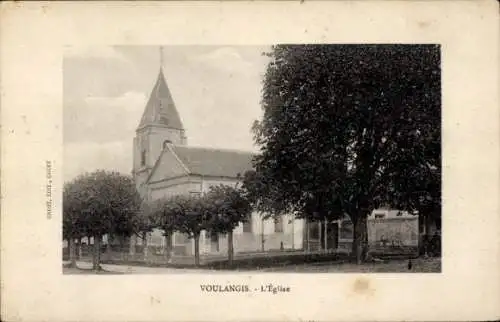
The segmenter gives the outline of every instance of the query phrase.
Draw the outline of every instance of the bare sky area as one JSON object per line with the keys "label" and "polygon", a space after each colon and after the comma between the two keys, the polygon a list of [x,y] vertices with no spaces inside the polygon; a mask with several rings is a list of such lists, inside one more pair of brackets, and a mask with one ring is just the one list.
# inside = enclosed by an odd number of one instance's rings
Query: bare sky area
{"label": "bare sky area", "polygon": [[[132,140],[149,95],[158,74],[160,63],[160,51],[158,46],[117,46],[107,47],[68,48],[64,63],[64,179],[69,180],[84,172],[99,169],[115,170],[129,174],[132,169]],[[163,64],[166,80],[185,128],[189,145],[248,150],[255,151],[250,130],[252,123],[262,115],[260,105],[262,80],[268,60],[262,53],[269,50],[269,46],[256,47],[210,46],[164,46],[163,51]]]}

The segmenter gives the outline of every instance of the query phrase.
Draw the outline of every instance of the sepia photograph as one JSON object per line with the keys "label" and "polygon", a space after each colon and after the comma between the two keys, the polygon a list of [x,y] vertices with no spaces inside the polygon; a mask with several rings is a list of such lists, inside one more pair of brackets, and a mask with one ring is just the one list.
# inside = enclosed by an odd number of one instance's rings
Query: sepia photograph
{"label": "sepia photograph", "polygon": [[1,190],[0,243],[1,321],[303,321],[498,321],[500,300],[499,249],[500,128],[499,105],[499,1],[310,1],[1,2],[0,9]]}
{"label": "sepia photograph", "polygon": [[249,273],[441,273],[441,265],[441,221],[441,46],[437,44],[275,44],[266,46],[110,46],[66,47],[63,66],[63,146],[62,257],[64,274],[152,274],[244,272]]}

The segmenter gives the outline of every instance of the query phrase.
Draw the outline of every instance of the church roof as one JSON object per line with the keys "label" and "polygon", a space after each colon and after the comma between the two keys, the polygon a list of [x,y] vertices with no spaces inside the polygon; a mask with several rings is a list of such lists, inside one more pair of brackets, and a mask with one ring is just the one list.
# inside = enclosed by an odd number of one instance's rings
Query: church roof
{"label": "church roof", "polygon": [[237,178],[239,174],[242,178],[246,171],[253,169],[252,163],[253,153],[243,151],[208,148],[169,145],[162,153],[151,173],[147,181],[155,181],[167,179],[170,177],[175,177],[179,175],[195,175],[215,177]]}
{"label": "church roof", "polygon": [[222,177],[228,177],[235,178],[239,175],[243,176],[246,171],[253,169],[252,160],[254,154],[249,152],[208,148],[180,146],[174,146],[173,149],[174,152],[188,170],[190,174],[196,175]]}
{"label": "church roof", "polygon": [[182,123],[176,108],[171,94],[166,82],[162,69],[161,68],[158,76],[144,111],[138,129],[148,125],[160,125],[175,129],[183,129]]}

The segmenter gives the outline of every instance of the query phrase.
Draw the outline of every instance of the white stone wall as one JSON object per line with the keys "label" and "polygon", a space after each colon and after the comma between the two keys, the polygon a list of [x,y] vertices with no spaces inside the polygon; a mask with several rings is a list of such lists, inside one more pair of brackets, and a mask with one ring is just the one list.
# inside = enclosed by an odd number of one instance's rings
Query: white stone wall
{"label": "white stone wall", "polygon": [[[241,223],[234,229],[233,240],[235,253],[248,252],[260,252],[262,249],[262,240],[264,240],[264,251],[279,250],[283,242],[283,249],[303,249],[303,238],[304,220],[300,219],[295,219],[290,215],[283,217],[283,232],[275,232],[275,226],[273,218],[263,220],[260,213],[254,212],[251,216],[251,222],[252,232],[243,232],[243,224]],[[234,187],[238,181],[224,178],[206,178],[190,177],[186,176],[153,184],[150,188],[150,198],[153,200],[171,195],[185,194],[193,192],[208,192],[210,187],[221,184],[229,185]],[[209,234],[203,231],[200,240],[200,254],[227,254],[227,235],[219,235],[219,251],[212,245]],[[173,247],[183,247],[186,255],[194,255],[194,240],[189,240],[185,246],[179,245],[174,237]],[[150,245],[163,245],[162,236],[163,231],[155,230],[150,238]]]}

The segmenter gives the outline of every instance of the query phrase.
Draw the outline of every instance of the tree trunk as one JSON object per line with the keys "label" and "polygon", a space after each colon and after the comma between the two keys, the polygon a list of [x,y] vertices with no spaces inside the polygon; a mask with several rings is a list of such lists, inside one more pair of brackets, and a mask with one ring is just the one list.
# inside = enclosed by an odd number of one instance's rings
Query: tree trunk
{"label": "tree trunk", "polygon": [[111,243],[113,238],[111,234],[108,234],[107,243],[106,252],[109,260],[110,259],[111,259],[112,250],[111,245]]}
{"label": "tree trunk", "polygon": [[168,262],[169,262],[172,256],[172,237],[171,233],[165,233],[165,250],[164,255],[167,261]]}
{"label": "tree trunk", "polygon": [[133,234],[129,237],[129,254],[131,255],[135,255],[136,249],[136,236],[137,235]]}
{"label": "tree trunk", "polygon": [[425,234],[428,235],[430,234],[432,221],[431,216],[428,214],[426,214],[424,218],[425,228]]}
{"label": "tree trunk", "polygon": [[94,236],[93,259],[93,270],[98,271],[102,269],[100,265],[101,251],[101,236]]}
{"label": "tree trunk", "polygon": [[143,241],[143,252],[144,260],[147,260],[148,254],[148,233],[144,231],[142,239]]}
{"label": "tree trunk", "polygon": [[197,268],[200,264],[199,244],[200,236],[200,235],[198,234],[194,236],[195,250],[195,265]]}
{"label": "tree trunk", "polygon": [[324,239],[324,251],[327,252],[328,250],[328,240],[327,231],[328,223],[326,217],[324,220],[324,231],[323,235]]}
{"label": "tree trunk", "polygon": [[309,252],[310,250],[310,234],[309,219],[306,219],[306,252]]}
{"label": "tree trunk", "polygon": [[353,238],[352,251],[352,255],[358,265],[363,263],[366,257],[368,249],[367,238],[367,216],[363,214],[360,214],[352,220],[353,224]]}
{"label": "tree trunk", "polygon": [[233,230],[230,230],[228,233],[228,262],[229,266],[232,266],[233,264],[234,253],[233,236]]}
{"label": "tree trunk", "polygon": [[118,235],[118,239],[119,247],[118,252],[121,258],[123,259],[123,254],[125,246],[125,236],[121,235]]}
{"label": "tree trunk", "polygon": [[265,222],[263,218],[261,221],[261,251],[264,252],[265,252],[265,241],[264,228]]}
{"label": "tree trunk", "polygon": [[82,259],[83,255],[82,242],[83,238],[78,238],[77,251],[77,257],[80,261]]}
{"label": "tree trunk", "polygon": [[75,244],[75,240],[74,238],[70,238],[68,239],[69,257],[71,267],[76,267],[76,259]]}

